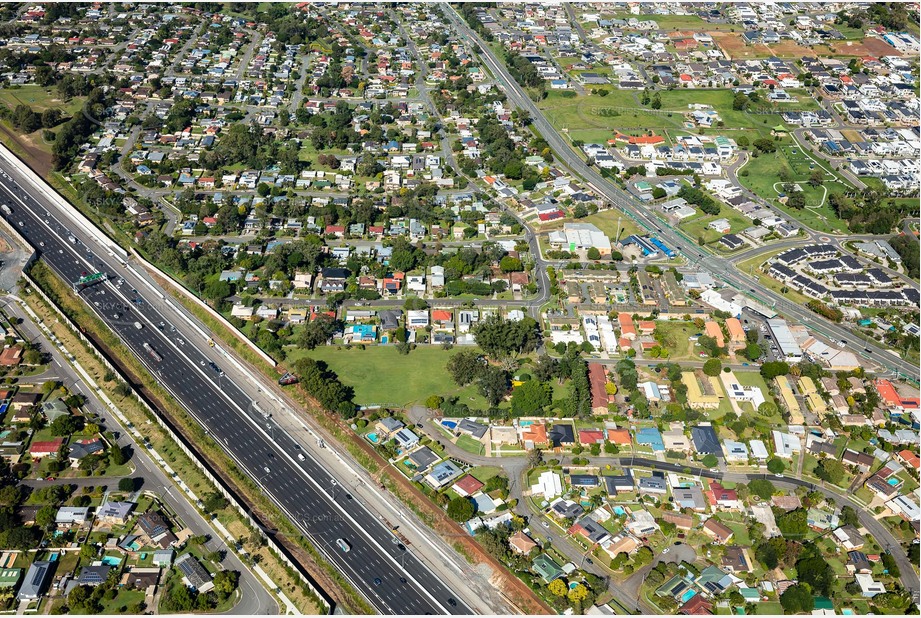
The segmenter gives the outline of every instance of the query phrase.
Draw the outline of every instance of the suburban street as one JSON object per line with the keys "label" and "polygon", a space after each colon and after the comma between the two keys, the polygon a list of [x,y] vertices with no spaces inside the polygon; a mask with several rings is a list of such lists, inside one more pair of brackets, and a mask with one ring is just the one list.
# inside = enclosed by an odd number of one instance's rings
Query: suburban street
{"label": "suburban street", "polygon": [[[593,466],[603,469],[607,466],[670,472],[716,480],[744,483],[757,479],[768,479],[777,487],[793,489],[801,486],[818,491],[831,498],[840,506],[847,505],[856,510],[861,523],[882,546],[888,547],[900,566],[903,585],[910,591],[920,591],[918,573],[894,536],[863,506],[842,490],[793,476],[775,475],[759,472],[740,472],[699,468],[637,456],[593,456],[583,452],[579,457],[587,457]],[[500,466],[510,480],[510,498],[518,501],[516,512],[529,520],[532,533],[552,539],[555,548],[565,554],[570,560],[601,577],[610,577],[610,572],[598,566],[582,562],[585,551],[558,527],[556,523],[534,507],[523,493],[523,488],[527,486],[528,457],[524,455],[518,456],[508,455],[494,456],[476,455],[464,450],[446,439],[430,420],[432,413],[423,406],[413,406],[409,412],[410,421],[432,439],[440,441],[450,456],[477,466]],[[609,588],[620,604],[629,609],[648,614],[658,613],[638,595],[639,585],[632,587],[609,580]],[[566,463],[564,456],[560,463],[565,469]],[[559,534],[550,534],[551,528]]]}
{"label": "suburban street", "polygon": [[[792,321],[804,324],[814,331],[833,340],[854,340],[850,330],[832,322],[760,285],[752,277],[737,271],[732,260],[701,253],[693,240],[680,231],[650,214],[630,195],[602,177],[596,169],[588,166],[552,125],[492,51],[449,4],[442,4],[443,10],[458,30],[478,47],[480,56],[494,76],[500,81],[511,104],[529,113],[534,127],[547,141],[558,159],[575,175],[582,178],[599,194],[616,207],[627,213],[635,222],[670,246],[687,259],[688,263],[710,271],[714,277],[759,302],[774,309]],[[885,348],[873,342],[867,342],[865,348],[856,347],[852,342],[849,347],[869,361],[896,375],[914,377],[917,373],[917,366],[887,352]]]}
{"label": "suburban street", "polygon": [[[60,213],[58,203],[51,199],[6,156],[3,163],[2,196],[14,209],[13,224],[35,246],[40,246],[48,264],[66,281],[76,281],[82,274],[103,271],[113,278],[81,293],[101,319],[117,332],[148,368],[199,423],[203,425],[248,474],[375,607],[385,613],[466,613],[470,611],[417,556],[393,542],[394,533],[373,513],[365,508],[356,509],[351,494],[339,490],[342,475],[319,463],[302,444],[295,442],[271,416],[265,417],[263,411],[273,408],[269,402],[251,398],[239,385],[262,388],[243,377],[228,378],[229,364],[220,369],[208,355],[220,353],[203,344],[208,333],[186,335],[186,321],[177,318],[173,304],[125,265],[113,246],[104,245],[87,225],[72,225],[70,213]],[[336,549],[334,542],[342,537],[352,546],[347,554]],[[73,234],[74,242],[66,241],[67,233]],[[122,286],[114,283],[118,278],[126,280]]]}
{"label": "suburban street", "polygon": [[[42,351],[50,355],[51,365],[55,368],[59,381],[74,393],[80,393],[87,399],[83,410],[102,417],[106,427],[120,434],[117,443],[120,448],[131,448],[132,456],[130,462],[134,469],[133,477],[142,480],[141,491],[153,494],[177,516],[181,523],[188,527],[195,535],[206,535],[211,537],[206,546],[211,550],[222,550],[225,554],[222,567],[240,572],[240,588],[243,596],[231,612],[240,615],[267,615],[279,613],[278,603],[253,573],[249,566],[242,563],[236,552],[227,547],[196,508],[178,491],[170,491],[176,485],[151,458],[146,449],[132,441],[127,432],[98,398],[95,389],[87,385],[74,369],[57,345],[48,340],[21,305],[18,298],[7,296],[2,299],[4,309],[8,314],[22,320],[17,327],[31,342],[41,346]],[[79,477],[75,478],[58,478],[53,481],[24,480],[25,485],[36,487],[52,484],[72,484],[78,487],[93,486],[106,486],[112,489],[118,485],[120,478]]]}

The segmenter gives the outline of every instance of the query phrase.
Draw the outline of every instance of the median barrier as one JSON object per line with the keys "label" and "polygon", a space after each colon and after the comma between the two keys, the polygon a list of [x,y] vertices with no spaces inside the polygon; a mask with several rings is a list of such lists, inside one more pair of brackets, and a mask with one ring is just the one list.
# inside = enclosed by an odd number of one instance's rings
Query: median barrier
{"label": "median barrier", "polygon": [[5,145],[0,144],[0,159],[16,168],[43,196],[61,209],[82,231],[95,239],[109,251],[118,255],[125,260],[128,255],[127,251],[120,246],[103,232],[75,207],[66,200],[24,162],[13,154]]}
{"label": "median barrier", "polygon": [[212,472],[209,466],[204,463],[181,435],[174,430],[172,425],[150,404],[142,394],[135,389],[120,367],[111,362],[106,354],[88,337],[38,284],[28,273],[23,273],[23,277],[47,304],[58,314],[62,321],[80,340],[84,342],[99,360],[129,386],[134,397],[151,415],[178,447],[184,452],[200,471],[254,529],[260,531],[270,549],[282,562],[298,574],[299,578],[313,593],[319,604],[325,606],[327,613],[332,613],[335,606],[332,600],[303,571],[300,565],[289,556],[286,550],[276,543],[272,537],[266,533],[263,525],[253,517],[249,508],[237,498],[236,494],[227,487],[223,480]]}

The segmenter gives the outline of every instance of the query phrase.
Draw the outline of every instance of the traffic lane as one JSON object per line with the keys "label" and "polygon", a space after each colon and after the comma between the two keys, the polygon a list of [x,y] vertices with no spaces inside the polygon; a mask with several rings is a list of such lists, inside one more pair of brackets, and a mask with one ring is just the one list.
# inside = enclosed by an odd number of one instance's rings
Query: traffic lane
{"label": "traffic lane", "polygon": [[[534,127],[544,135],[554,151],[572,170],[577,170],[603,196],[642,223],[650,231],[654,229],[668,242],[677,247],[690,240],[677,233],[669,226],[651,218],[632,196],[607,181],[573,152],[530,99],[523,92],[502,64],[495,59],[490,51],[477,36],[448,6],[445,10],[449,16],[481,49],[481,57],[502,81],[508,98],[518,106],[530,112]],[[744,292],[757,282],[741,275],[733,268],[722,265],[718,271],[724,281],[731,286]],[[882,355],[876,360],[888,368],[897,367],[908,376],[915,376],[918,368],[902,360],[882,354],[885,349],[874,345],[873,349]],[[808,315],[799,308],[791,305],[787,310],[791,317],[799,320],[814,319],[814,315]],[[820,319],[820,323],[834,335],[849,332],[836,327],[826,320]],[[769,290],[763,290],[766,296],[775,302],[785,303],[785,299]],[[678,251],[693,261],[693,257],[685,250]]]}
{"label": "traffic lane", "polygon": [[[160,341],[156,338],[157,329],[133,329],[137,332],[116,328],[121,324],[114,324],[112,329],[120,333],[143,361],[145,354],[143,348],[144,343],[154,346]],[[69,256],[67,251],[57,260],[51,252],[49,263],[65,280],[74,280],[84,272],[78,259],[70,259],[78,252],[71,250]],[[200,408],[216,413],[215,418],[220,417],[221,407],[215,404],[216,399],[209,397],[199,388],[200,384],[192,381],[193,388],[184,389],[186,395],[193,398],[195,407]],[[416,594],[408,594],[416,591],[410,589],[401,591],[404,608],[412,613],[428,613],[421,611],[435,609]],[[164,377],[175,379],[177,375],[188,375],[184,370],[183,364],[164,359],[154,369],[154,373]],[[37,221],[37,217],[33,216],[28,229],[23,226],[19,226],[27,235],[31,232],[52,248],[66,248],[56,237],[47,233],[35,234],[35,230],[42,230],[41,224]],[[105,299],[106,292],[105,288],[87,288],[94,291],[90,294]],[[371,590],[373,595],[386,598],[386,591]],[[426,587],[438,588],[438,582],[425,581]],[[368,560],[368,556],[362,556],[362,563],[374,564],[374,560]],[[156,319],[159,313],[154,312],[153,316],[147,315],[147,319]],[[413,579],[428,579],[421,575]],[[103,321],[109,321],[103,313]],[[316,496],[301,496],[310,499]],[[152,336],[148,336],[144,331],[150,332]],[[27,213],[21,213],[26,218]],[[150,303],[145,306],[151,308]]]}

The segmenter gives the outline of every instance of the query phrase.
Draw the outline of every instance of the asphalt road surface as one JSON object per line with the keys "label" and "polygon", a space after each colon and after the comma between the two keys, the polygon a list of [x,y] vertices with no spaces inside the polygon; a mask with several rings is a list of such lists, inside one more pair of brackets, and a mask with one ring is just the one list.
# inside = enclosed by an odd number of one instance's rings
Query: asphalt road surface
{"label": "asphalt road surface", "polygon": [[90,307],[123,340],[153,374],[331,562],[378,611],[389,614],[472,613],[443,582],[402,545],[378,517],[354,501],[328,469],[320,465],[269,418],[264,418],[258,406],[192,343],[185,341],[169,322],[176,316],[163,312],[163,304],[141,285],[121,281],[127,272],[120,257],[110,254],[75,225],[66,226],[54,216],[58,209],[25,180],[18,169],[4,161],[0,170],[0,203],[7,204],[13,212],[5,217],[43,256],[46,262],[64,281],[73,282],[90,273],[105,272],[109,279],[79,292]]}
{"label": "asphalt road surface", "polygon": [[[123,429],[117,441],[119,447],[131,446],[133,452],[131,462],[134,466],[134,473],[130,476],[143,479],[142,491],[157,493],[160,501],[168,505],[180,520],[196,535],[208,535],[212,537],[206,545],[209,550],[225,550],[225,555],[222,564],[225,568],[240,571],[241,600],[227,613],[239,615],[278,615],[278,604],[254,574],[211,528],[199,511],[185,497],[181,491],[172,491],[173,483],[153,460],[146,450],[138,447]],[[52,363],[58,367],[58,376],[68,388],[84,395],[87,399],[83,409],[99,414],[105,421],[106,427],[113,430],[121,427],[110,411],[97,397],[96,391],[87,385],[54,344],[46,339],[43,333],[32,321],[16,300],[9,299],[4,310],[24,321],[16,327],[32,342],[40,345],[52,358]],[[35,487],[60,484],[75,485],[79,487],[106,485],[110,488],[116,487],[120,478],[78,477],[74,478],[59,478],[52,481],[40,480],[24,480],[23,484]]]}
{"label": "asphalt road surface", "polygon": [[[850,330],[824,319],[805,307],[789,301],[781,295],[762,287],[756,280],[736,270],[733,261],[702,253],[691,238],[657,218],[647,210],[632,196],[604,178],[595,168],[588,166],[581,156],[576,153],[547,119],[492,51],[449,4],[443,3],[443,12],[462,35],[479,48],[481,58],[501,86],[512,106],[527,111],[532,120],[532,125],[545,139],[561,163],[612,204],[626,213],[650,234],[657,237],[687,259],[688,263],[709,270],[715,278],[781,313],[788,319],[805,325],[814,331],[835,341],[841,340],[854,341],[854,335]],[[894,355],[875,343],[861,341],[848,346],[866,359],[899,376],[917,380],[917,366]]]}

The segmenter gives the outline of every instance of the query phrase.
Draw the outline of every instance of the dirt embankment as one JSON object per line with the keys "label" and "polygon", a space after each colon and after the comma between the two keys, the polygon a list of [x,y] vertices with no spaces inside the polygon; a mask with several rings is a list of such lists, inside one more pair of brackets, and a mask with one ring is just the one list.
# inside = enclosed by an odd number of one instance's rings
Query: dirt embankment
{"label": "dirt embankment", "polygon": [[31,136],[19,134],[2,123],[0,123],[0,130],[4,134],[3,141],[12,142],[15,148],[22,157],[25,163],[43,178],[47,178],[53,169],[53,158],[51,154],[36,146]]}

